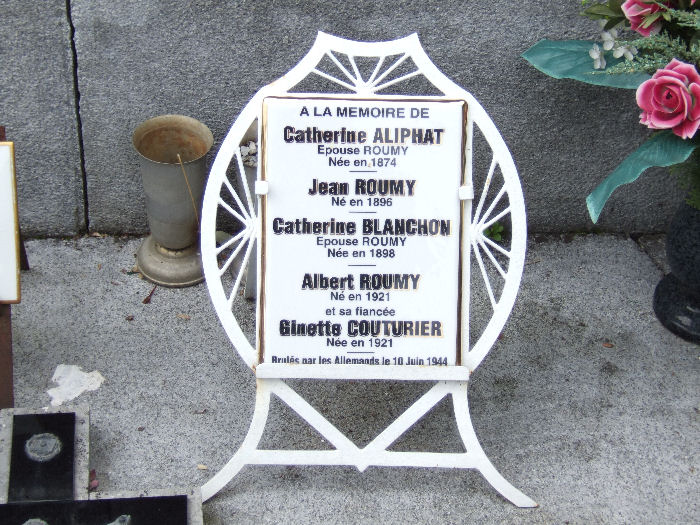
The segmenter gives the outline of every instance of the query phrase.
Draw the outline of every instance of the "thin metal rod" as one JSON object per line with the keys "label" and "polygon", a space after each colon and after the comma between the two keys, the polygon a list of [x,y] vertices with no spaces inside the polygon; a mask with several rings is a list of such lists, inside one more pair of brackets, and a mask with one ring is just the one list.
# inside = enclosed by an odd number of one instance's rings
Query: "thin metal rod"
{"label": "thin metal rod", "polygon": [[237,235],[232,237],[226,241],[220,246],[217,248],[215,252],[217,256],[222,252],[228,248],[233,244],[244,236],[249,234],[249,229],[247,228],[240,231]]}
{"label": "thin metal rod", "polygon": [[486,222],[481,225],[482,229],[486,229],[506,215],[511,212],[510,206],[509,206],[487,222]]}
{"label": "thin metal rod", "polygon": [[187,187],[191,200],[197,224],[198,232],[200,228],[200,224],[199,215],[195,201],[183,162],[179,153],[177,153],[177,158],[181,168]]}
{"label": "thin metal rod", "polygon": [[483,222],[488,219],[491,214],[498,203],[506,191],[505,183],[501,189],[493,200],[488,208],[481,217],[479,222]]}
{"label": "thin metal rod", "polygon": [[[247,174],[243,162],[240,147],[236,151],[235,155],[240,176],[245,195],[249,208],[249,216],[252,217],[255,215],[255,207],[252,200]],[[224,179],[228,186],[230,191],[235,194],[227,178]],[[238,201],[243,212],[245,215],[245,210],[242,204]],[[236,199],[238,197],[234,195]]]}
{"label": "thin metal rod", "polygon": [[[229,180],[225,178],[223,182],[230,194],[234,199],[238,205],[241,213],[245,218],[247,220],[251,218],[251,214],[248,211],[243,205],[238,195],[233,188]],[[220,194],[219,198],[222,202],[223,200]]]}
{"label": "thin metal rod", "polygon": [[229,308],[231,308],[235,299],[244,271],[248,263],[255,241],[253,238],[248,238],[248,245],[234,284],[230,295],[228,299],[228,304]]}
{"label": "thin metal rod", "polygon": [[332,60],[335,64],[348,79],[355,84],[357,79],[353,77],[350,73],[340,62],[335,56],[331,50],[326,53]]}
{"label": "thin metal rod", "polygon": [[477,239],[472,240],[473,251],[475,256],[485,284],[487,292],[493,308],[495,310],[496,306],[496,302],[488,276],[479,250],[480,246],[476,240]]}
{"label": "thin metal rod", "polygon": [[481,248],[486,254],[499,273],[505,280],[506,274],[498,262],[495,257],[487,247],[482,238],[478,240],[479,244]]}
{"label": "thin metal rod", "polygon": [[357,79],[360,83],[364,83],[364,81],[360,72],[356,64],[354,55],[353,57],[351,54],[348,58],[350,62]]}
{"label": "thin metal rod", "polygon": [[227,203],[220,197],[219,200],[219,205],[223,207],[227,211],[234,217],[240,221],[243,225],[248,226],[248,219],[244,218],[239,214]]}
{"label": "thin metal rod", "polygon": [[377,78],[374,80],[373,85],[379,85],[383,80],[385,78],[409,57],[408,53],[405,53],[399,58],[389,67]]}
{"label": "thin metal rod", "polygon": [[371,76],[370,77],[367,81],[368,84],[372,84],[382,65],[386,57],[382,56],[378,58],[378,60],[376,65]]}
{"label": "thin metal rod", "polygon": [[219,269],[220,275],[223,275],[237,256],[241,250],[246,244],[249,240],[250,236],[250,230],[244,230],[245,235],[243,237],[241,241],[232,252],[227,259],[224,265]]}
{"label": "thin metal rod", "polygon": [[377,91],[388,88],[390,86],[395,84],[409,79],[422,73],[418,70],[417,70],[409,73],[380,85],[373,86],[373,91]]}
{"label": "thin metal rod", "polygon": [[484,237],[483,240],[492,247],[498,251],[502,254],[510,259],[511,255],[511,253],[504,248],[493,241],[487,237]]}
{"label": "thin metal rod", "polygon": [[384,450],[368,453],[363,449],[358,450],[355,454],[351,455],[338,450],[279,450],[257,449],[250,454],[246,464],[254,465],[339,465],[354,466],[363,465],[366,460],[368,466],[402,467],[402,466],[417,467],[457,469],[469,469],[476,468],[475,459],[480,459],[469,453],[443,453],[388,451]]}
{"label": "thin metal rod", "polygon": [[324,78],[342,86],[351,91],[355,91],[356,87],[345,82],[331,75],[317,69],[314,69],[312,72]]}
{"label": "thin metal rod", "polygon": [[474,214],[473,221],[475,224],[480,222],[482,208],[492,180],[497,160],[494,153],[487,176],[485,180],[484,185],[477,208]]}
{"label": "thin metal rod", "polygon": [[268,380],[271,385],[271,392],[276,395],[335,447],[338,451],[348,453],[354,453],[358,452],[358,447],[333,425],[294,390],[281,380]]}
{"label": "thin metal rod", "polygon": [[364,448],[369,451],[385,450],[404,433],[414,425],[444,397],[450,393],[445,388],[443,382],[438,382],[414,403],[380,434]]}

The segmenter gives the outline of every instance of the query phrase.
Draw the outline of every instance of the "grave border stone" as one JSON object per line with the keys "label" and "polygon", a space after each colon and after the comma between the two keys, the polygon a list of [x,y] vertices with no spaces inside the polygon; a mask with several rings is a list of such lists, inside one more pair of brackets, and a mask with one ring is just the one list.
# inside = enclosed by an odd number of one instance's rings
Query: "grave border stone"
{"label": "grave border stone", "polygon": [[0,410],[0,504],[8,503],[8,493],[12,439],[13,417],[17,415],[51,414],[62,413],[75,413],[74,460],[73,483],[73,500],[88,500],[89,470],[89,408],[83,404],[77,406],[54,407],[40,409],[14,408]]}
{"label": "grave border stone", "polygon": [[127,490],[129,491],[98,491],[89,493],[88,499],[92,501],[97,500],[143,498],[175,496],[187,496],[187,525],[203,525],[202,500],[199,488],[168,488],[166,489],[150,489],[139,491]]}
{"label": "grave border stone", "polygon": [[[99,500],[110,500],[176,496],[185,496],[187,500],[187,525],[203,525],[203,520],[200,488],[173,488],[151,489],[139,491],[89,491],[89,449],[90,417],[88,405],[76,405],[74,406],[48,407],[39,409],[13,408],[0,410],[0,505],[11,504],[8,500],[8,495],[12,441],[13,419],[15,415],[27,415],[69,413],[75,413],[74,459],[73,500],[57,500],[61,503],[84,502]],[[13,502],[20,505],[30,506],[35,502]],[[51,500],[44,500],[43,503],[51,503]]]}
{"label": "grave border stone", "polygon": [[[517,172],[507,147],[492,121],[472,95],[455,84],[436,68],[423,49],[416,34],[389,42],[354,42],[320,32],[310,52],[285,76],[260,90],[247,105],[231,127],[213,163],[203,202],[201,241],[203,265],[211,299],[230,340],[245,362],[254,370],[257,380],[256,406],[249,431],[240,448],[223,468],[202,487],[202,500],[206,501],[224,487],[245,465],[260,464],[295,465],[352,465],[363,471],[369,466],[408,466],[477,469],[501,495],[519,507],[533,507],[538,505],[505,480],[489,461],[479,443],[469,418],[467,392],[469,376],[485,357],[497,339],[513,307],[524,265],[526,238],[525,208]],[[465,100],[468,108],[465,130],[466,137],[463,182],[452,197],[462,201],[463,224],[461,230],[461,334],[457,366],[298,365],[261,362],[260,348],[250,343],[234,316],[233,307],[244,277],[247,296],[253,280],[260,295],[263,258],[259,244],[262,230],[260,204],[270,189],[268,182],[260,179],[260,161],[257,170],[246,169],[240,147],[248,141],[261,139],[262,101],[271,96],[314,97],[321,93],[292,92],[293,88],[312,73],[352,93],[323,93],[326,97],[379,100],[395,98],[428,99],[436,96],[386,95],[382,93],[391,86],[421,75],[449,100]],[[436,381],[435,385],[366,446],[359,448],[284,381],[294,379],[327,379]],[[465,453],[394,452],[387,449],[401,436],[446,396],[452,397],[458,431],[466,449]],[[336,450],[262,450],[257,447],[265,427],[272,394],[283,401],[333,445]],[[469,334],[470,263],[473,252],[487,289],[493,312],[480,337],[471,345]],[[476,126],[492,150],[492,160],[476,208],[471,207],[475,197],[472,182],[472,138]],[[485,230],[508,213],[510,217],[512,237],[508,251],[485,238]],[[217,215],[222,209],[239,222],[240,230],[223,241],[217,230]],[[499,294],[494,293],[484,263],[487,255],[500,272],[503,284]],[[356,64],[355,57],[375,57],[379,60],[372,76],[365,81]],[[493,200],[485,199],[497,167],[503,177],[503,186]],[[322,60],[329,60],[338,67],[340,79],[319,67]],[[502,269],[491,252],[492,248],[508,258],[507,270]],[[389,74],[404,62],[416,67],[393,78]],[[240,177],[236,185],[227,177],[232,162]],[[494,213],[495,206],[505,194],[509,200],[507,208]],[[223,200],[222,191],[236,200],[236,209]],[[223,282],[230,267],[234,270],[233,284]],[[233,251],[221,264],[218,257],[228,248]],[[258,343],[261,301],[257,301]],[[344,64],[335,56],[341,54],[349,58]],[[381,69],[386,58],[389,68]]]}

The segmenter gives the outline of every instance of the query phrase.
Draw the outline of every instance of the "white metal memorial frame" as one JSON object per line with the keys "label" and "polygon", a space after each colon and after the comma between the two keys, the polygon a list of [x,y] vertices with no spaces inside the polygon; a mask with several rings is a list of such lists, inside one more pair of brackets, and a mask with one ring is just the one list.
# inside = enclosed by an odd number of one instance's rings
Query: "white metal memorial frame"
{"label": "white metal memorial frame", "polygon": [[[258,377],[255,411],[247,437],[228,463],[201,488],[204,502],[225,486],[245,465],[351,465],[363,471],[369,466],[405,466],[477,469],[502,496],[521,508],[538,505],[513,486],[494,468],[479,444],[469,416],[467,390],[469,377],[491,349],[511,312],[519,287],[525,258],[526,238],[525,208],[518,175],[510,153],[494,124],[473,96],[448,79],[430,60],[415,34],[393,41],[369,43],[346,40],[320,32],[311,50],[288,74],[260,90],[250,101],[228,131],[212,166],[203,201],[201,244],[204,271],[213,305],[233,346]],[[421,99],[414,92],[426,93],[426,88],[433,91],[426,99],[440,97],[468,102],[463,185],[450,197],[462,200],[462,235],[461,346],[458,350],[458,366],[346,366],[261,363],[258,349],[247,338],[232,311],[238,296],[259,292],[262,258],[258,246],[262,235],[258,207],[267,185],[259,182],[261,169],[246,167],[245,146],[260,139],[263,98],[270,96],[326,97],[368,99]],[[290,379],[327,379],[435,381],[435,385],[366,446],[359,448],[283,380]],[[452,397],[457,427],[465,448],[465,453],[401,452],[387,449],[446,396]],[[278,397],[333,445],[336,450],[263,450],[257,448],[265,427],[272,394]],[[487,305],[483,329],[475,336],[470,314],[478,283],[480,296]],[[497,243],[500,228],[491,233],[500,224],[510,237]],[[256,333],[259,340],[260,301],[257,302]]]}

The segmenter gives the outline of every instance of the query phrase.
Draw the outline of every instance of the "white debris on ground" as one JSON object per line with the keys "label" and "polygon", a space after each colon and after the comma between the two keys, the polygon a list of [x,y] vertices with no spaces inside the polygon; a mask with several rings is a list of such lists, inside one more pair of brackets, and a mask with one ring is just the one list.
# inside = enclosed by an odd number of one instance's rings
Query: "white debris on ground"
{"label": "white debris on ground", "polygon": [[73,400],[84,392],[97,390],[106,379],[97,370],[89,373],[83,372],[81,368],[75,365],[71,365],[59,364],[52,377],[52,381],[59,386],[49,389],[47,392],[51,399],[51,406],[59,406],[67,401]]}

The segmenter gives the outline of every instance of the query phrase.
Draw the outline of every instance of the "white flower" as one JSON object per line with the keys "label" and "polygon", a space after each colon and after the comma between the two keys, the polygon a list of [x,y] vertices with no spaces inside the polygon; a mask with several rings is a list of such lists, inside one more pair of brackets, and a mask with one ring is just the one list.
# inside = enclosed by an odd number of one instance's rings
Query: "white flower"
{"label": "white flower", "polygon": [[616,29],[612,29],[609,31],[603,31],[601,34],[601,38],[603,42],[603,50],[612,50],[615,44],[615,41],[618,35]]}
{"label": "white flower", "polygon": [[634,46],[616,45],[613,51],[613,57],[618,58],[624,56],[626,60],[632,60],[634,56],[639,52]]}
{"label": "white flower", "polygon": [[594,63],[594,69],[604,69],[606,66],[606,62],[604,56],[604,51],[597,45],[599,44],[594,44],[592,48],[589,51],[589,56],[593,59]]}

